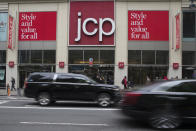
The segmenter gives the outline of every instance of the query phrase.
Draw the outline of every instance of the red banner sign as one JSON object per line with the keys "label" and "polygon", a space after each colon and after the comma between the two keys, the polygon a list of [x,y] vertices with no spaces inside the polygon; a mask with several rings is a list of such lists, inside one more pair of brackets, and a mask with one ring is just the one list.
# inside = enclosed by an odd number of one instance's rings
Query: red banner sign
{"label": "red banner sign", "polygon": [[169,39],[169,12],[167,11],[128,11],[128,40],[135,40],[154,41],[168,41]]}
{"label": "red banner sign", "polygon": [[22,41],[28,41],[45,40],[56,40],[56,12],[20,12],[19,17],[19,40]]}
{"label": "red banner sign", "polygon": [[14,29],[13,24],[13,17],[11,16],[9,16],[9,29],[8,42],[8,48],[11,49],[12,49],[13,39],[13,27]]}
{"label": "red banner sign", "polygon": [[115,29],[114,14],[114,2],[112,1],[74,1],[70,2],[70,20],[69,41],[69,45],[97,45],[95,46],[104,45],[114,45],[114,33]]}
{"label": "red banner sign", "polygon": [[176,49],[179,49],[180,47],[181,38],[180,35],[180,14],[176,15]]}

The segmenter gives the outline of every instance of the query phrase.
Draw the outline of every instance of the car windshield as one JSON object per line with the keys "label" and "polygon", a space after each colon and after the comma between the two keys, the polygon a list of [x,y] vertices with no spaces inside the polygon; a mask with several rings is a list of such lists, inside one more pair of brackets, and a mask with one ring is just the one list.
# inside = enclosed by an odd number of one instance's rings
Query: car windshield
{"label": "car windshield", "polygon": [[142,87],[135,88],[134,91],[149,91],[158,86],[162,84],[160,83],[150,83],[152,84],[142,86]]}
{"label": "car windshield", "polygon": [[159,83],[159,84],[154,86],[154,89],[153,87],[151,91],[155,92],[156,91],[166,91],[170,88],[181,83],[180,81],[168,81],[170,82],[165,82]]}
{"label": "car windshield", "polygon": [[162,81],[160,82],[156,82],[149,84],[151,85],[146,85],[142,87],[134,89],[136,90],[134,91],[154,91],[152,92],[159,91],[167,91],[169,88],[179,84],[181,83],[178,81]]}

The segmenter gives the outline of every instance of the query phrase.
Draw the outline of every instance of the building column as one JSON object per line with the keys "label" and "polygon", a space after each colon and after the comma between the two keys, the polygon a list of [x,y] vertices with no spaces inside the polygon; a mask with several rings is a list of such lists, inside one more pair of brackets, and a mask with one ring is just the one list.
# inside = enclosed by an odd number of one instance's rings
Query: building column
{"label": "building column", "polygon": [[[127,6],[127,2],[116,2],[116,7],[115,5],[116,12],[115,10],[116,16],[115,14],[116,26],[116,32],[115,36],[116,40],[115,39],[116,44],[115,53],[115,63],[114,80],[114,84],[120,86],[122,88],[123,88],[123,84],[122,86],[121,82],[124,76],[128,76],[128,44],[128,38],[127,34],[128,30],[128,15],[121,15],[124,14],[128,14]],[[119,62],[124,62],[124,68],[119,68],[118,65]]]}
{"label": "building column", "polygon": [[[12,49],[8,49],[7,47],[6,62],[6,86],[9,82],[10,87],[11,85],[11,77],[15,78],[15,88],[19,88],[19,84],[18,67],[18,4],[9,4],[8,17],[8,24],[9,22],[9,14],[12,18],[13,16],[13,25],[14,31],[11,33],[13,34],[12,37]],[[9,66],[9,62],[14,62],[14,66],[12,67]],[[8,37],[8,39],[7,42],[9,39]],[[9,31],[9,27],[8,30]],[[9,34],[9,32],[7,33]]]}
{"label": "building column", "polygon": [[[68,18],[69,14],[68,9],[68,2],[64,2],[66,3],[58,3],[57,20],[57,35],[56,56],[56,72],[63,73],[67,73],[68,71],[68,35],[69,31],[68,26]],[[59,66],[59,62],[64,62],[64,68],[60,68]]]}
{"label": "building column", "polygon": [[[168,77],[169,79],[178,77],[178,79],[181,79],[182,77],[182,44],[180,44],[180,48],[178,49],[176,49],[176,20],[175,16],[179,13],[180,13],[180,18],[181,20],[179,21],[182,21],[181,3],[181,1],[174,1],[176,2],[171,1],[170,4],[170,16],[169,23],[170,33],[169,50],[169,66]],[[178,69],[174,69],[173,67],[173,63],[177,63],[179,64],[179,68]],[[181,30],[180,34],[182,34],[182,28],[179,29]],[[182,22],[180,22],[181,28],[182,26]]]}

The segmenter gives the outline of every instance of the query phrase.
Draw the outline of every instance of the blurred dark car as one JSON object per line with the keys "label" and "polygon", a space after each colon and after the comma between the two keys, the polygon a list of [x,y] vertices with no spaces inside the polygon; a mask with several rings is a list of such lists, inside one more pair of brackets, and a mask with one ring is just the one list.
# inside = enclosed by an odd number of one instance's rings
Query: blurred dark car
{"label": "blurred dark car", "polygon": [[179,127],[183,122],[195,122],[196,118],[196,80],[178,80],[174,81],[166,81],[162,82],[154,83],[145,87],[131,91],[128,91],[124,93],[123,99],[121,103],[122,110],[125,115],[129,115],[137,120],[143,120],[147,122],[153,127],[159,129],[164,129],[166,128],[171,129]]}
{"label": "blurred dark car", "polygon": [[54,102],[58,100],[69,100],[90,101],[96,101],[100,106],[105,107],[109,106],[116,103],[120,100],[121,96],[120,93],[120,89],[118,86],[103,84],[99,84],[94,81],[86,76],[85,75],[69,73],[42,73],[36,72],[38,73],[34,73],[30,74],[25,83],[24,95],[27,97],[34,98],[39,102],[39,104],[44,106]]}

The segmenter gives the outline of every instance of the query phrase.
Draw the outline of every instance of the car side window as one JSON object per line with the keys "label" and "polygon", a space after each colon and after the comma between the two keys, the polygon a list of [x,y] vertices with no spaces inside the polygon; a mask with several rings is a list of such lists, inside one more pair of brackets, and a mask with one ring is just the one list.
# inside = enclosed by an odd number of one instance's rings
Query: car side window
{"label": "car side window", "polygon": [[63,75],[58,75],[57,80],[56,78],[56,82],[65,82],[72,83],[73,81],[72,77],[71,76]]}
{"label": "car side window", "polygon": [[169,89],[168,90],[168,91],[173,92],[196,92],[196,82],[185,82],[179,85],[177,85]]}
{"label": "car side window", "polygon": [[88,82],[85,78],[78,76],[76,77],[74,77],[75,83],[88,83]]}
{"label": "car side window", "polygon": [[32,75],[28,80],[30,82],[51,82],[53,78],[53,74],[34,74],[36,75]]}
{"label": "car side window", "polygon": [[56,82],[61,82],[74,83],[88,83],[88,82],[85,78],[78,76],[74,76],[62,75],[58,75],[57,80],[56,78]]}

